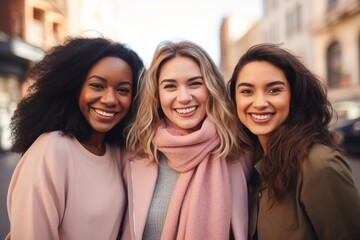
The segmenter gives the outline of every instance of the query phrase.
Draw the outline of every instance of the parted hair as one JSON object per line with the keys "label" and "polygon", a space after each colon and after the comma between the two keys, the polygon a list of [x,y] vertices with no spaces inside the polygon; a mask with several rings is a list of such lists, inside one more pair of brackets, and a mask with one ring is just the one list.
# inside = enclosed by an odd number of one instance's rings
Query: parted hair
{"label": "parted hair", "polygon": [[226,93],[226,86],[222,75],[218,68],[205,50],[191,41],[183,40],[181,41],[165,41],[160,43],[156,49],[151,64],[141,79],[139,86],[138,104],[138,114],[130,128],[127,140],[127,148],[139,156],[144,157],[152,161],[158,161],[156,146],[152,145],[152,140],[159,125],[161,120],[164,116],[159,101],[159,86],[158,82],[161,69],[166,62],[178,56],[190,58],[196,62],[199,67],[206,86],[209,92],[209,95],[206,106],[207,117],[216,124],[217,132],[221,140],[219,147],[221,157],[225,157],[232,159],[244,151],[248,145],[245,143],[241,146],[242,142],[238,142],[240,131],[234,131],[234,126],[236,130],[236,119],[230,111],[234,111],[231,106],[229,98]]}
{"label": "parted hair", "polygon": [[[29,71],[28,76],[34,83],[28,88],[28,93],[19,103],[11,120],[12,146],[12,150],[19,153],[24,153],[31,145],[42,133],[54,131],[61,131],[65,135],[75,137],[81,140],[85,140],[90,137],[92,130],[90,126],[82,114],[78,105],[78,97],[81,88],[91,67],[104,57],[115,57],[123,60],[131,67],[133,78],[132,94],[133,98],[136,94],[138,79],[139,75],[143,68],[143,63],[137,53],[123,44],[104,38],[69,37],[61,44],[54,47],[47,52],[43,59],[36,63]],[[125,145],[125,140],[124,129],[127,125],[134,115],[133,105],[126,117],[105,135],[104,141],[112,144]]]}
{"label": "parted hair", "polygon": [[[289,51],[281,48],[279,44],[269,44],[265,43],[256,45],[250,48],[238,61],[228,85],[232,102],[236,104],[235,96],[236,92],[236,83],[239,73],[246,64],[255,61],[267,61],[283,71],[290,86],[291,95],[289,116],[282,125],[277,128],[271,133],[267,143],[267,152],[263,166],[262,177],[271,197],[275,199],[280,199],[289,189],[297,176],[300,167],[301,161],[307,157],[309,149],[315,144],[323,144],[335,149],[338,149],[335,138],[329,130],[329,125],[332,118],[333,110],[331,105],[327,98],[327,93],[326,86],[322,80],[315,75],[302,63],[300,59]],[[239,126],[247,133],[247,137],[255,143],[257,139],[240,121]]]}

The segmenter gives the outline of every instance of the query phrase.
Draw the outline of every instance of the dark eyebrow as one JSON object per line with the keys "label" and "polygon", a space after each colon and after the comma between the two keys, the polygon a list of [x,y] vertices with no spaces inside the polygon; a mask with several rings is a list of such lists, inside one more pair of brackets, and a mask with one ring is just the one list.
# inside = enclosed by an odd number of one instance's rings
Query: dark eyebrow
{"label": "dark eyebrow", "polygon": [[[274,81],[269,83],[265,86],[269,87],[280,84],[280,85],[284,85],[285,87],[285,83],[282,81]],[[245,83],[239,83],[237,87],[245,86],[246,87],[254,87],[254,85],[249,83],[243,82]]]}
{"label": "dark eyebrow", "polygon": [[[94,78],[98,79],[103,82],[106,83],[108,82],[106,78],[96,75],[93,75],[89,77],[89,79]],[[131,81],[127,80],[121,82],[117,85],[123,86],[121,85],[128,85],[132,86],[132,85]]]}
{"label": "dark eyebrow", "polygon": [[282,81],[274,81],[267,84],[268,87],[276,85],[284,85],[285,87],[285,83]]}
{"label": "dark eyebrow", "polygon": [[245,83],[239,83],[237,87],[237,88],[242,86],[249,87],[254,87],[254,85],[249,83],[243,82]]}
{"label": "dark eyebrow", "polygon": [[[200,78],[201,79],[203,80],[203,77],[201,76],[195,76],[190,78],[186,81],[192,82],[190,81],[194,81]],[[174,79],[163,79],[160,83],[160,85],[164,83],[164,82],[168,82],[172,83],[177,81]]]}
{"label": "dark eyebrow", "polygon": [[108,81],[104,78],[100,76],[96,75],[93,75],[89,77],[89,79],[94,78],[98,79],[104,82],[106,82]]}

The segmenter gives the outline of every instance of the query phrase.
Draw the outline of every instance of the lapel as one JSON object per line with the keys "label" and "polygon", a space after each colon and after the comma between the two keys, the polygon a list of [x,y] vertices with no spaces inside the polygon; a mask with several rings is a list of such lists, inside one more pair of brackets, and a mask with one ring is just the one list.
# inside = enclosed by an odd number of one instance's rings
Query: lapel
{"label": "lapel", "polygon": [[158,164],[153,162],[149,163],[146,159],[141,159],[139,160],[134,160],[130,162],[129,167],[128,176],[129,182],[129,199],[130,223],[131,231],[135,234],[134,239],[142,239],[142,235],[144,230],[145,224],[150,206],[157,178],[158,172]]}
{"label": "lapel", "polygon": [[248,214],[248,203],[247,186],[247,182],[244,170],[245,159],[239,159],[242,161],[227,163],[232,195],[232,208],[231,225],[233,234],[236,239],[247,239]]}

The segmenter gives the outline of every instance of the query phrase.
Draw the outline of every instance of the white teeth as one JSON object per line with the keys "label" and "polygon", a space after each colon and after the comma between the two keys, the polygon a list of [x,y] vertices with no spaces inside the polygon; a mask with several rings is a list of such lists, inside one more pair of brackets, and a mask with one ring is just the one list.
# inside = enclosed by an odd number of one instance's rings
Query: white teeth
{"label": "white teeth", "polygon": [[268,119],[273,115],[271,114],[266,114],[262,115],[256,114],[251,114],[252,117],[258,120],[264,120]]}
{"label": "white teeth", "polygon": [[180,109],[175,109],[176,111],[177,112],[181,114],[185,114],[195,111],[196,107],[190,107],[192,108]]}
{"label": "white teeth", "polygon": [[96,113],[97,113],[103,116],[110,117],[114,116],[116,114],[114,113],[105,112],[103,111],[98,109],[94,109]]}

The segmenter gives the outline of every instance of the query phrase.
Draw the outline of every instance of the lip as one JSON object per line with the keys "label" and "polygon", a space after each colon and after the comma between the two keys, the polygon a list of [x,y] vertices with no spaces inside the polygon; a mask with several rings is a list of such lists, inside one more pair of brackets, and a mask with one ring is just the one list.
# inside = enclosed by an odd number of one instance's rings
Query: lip
{"label": "lip", "polygon": [[248,113],[248,114],[253,121],[257,123],[265,123],[271,120],[275,114],[276,113],[271,113],[268,112],[264,113]]}
{"label": "lip", "polygon": [[116,117],[116,115],[120,112],[116,112],[102,109],[96,108],[91,108],[98,117],[105,119],[110,119]]}
{"label": "lip", "polygon": [[181,116],[187,116],[185,117],[191,116],[195,114],[197,109],[198,109],[198,106],[189,106],[191,107],[174,108],[175,113]]}

